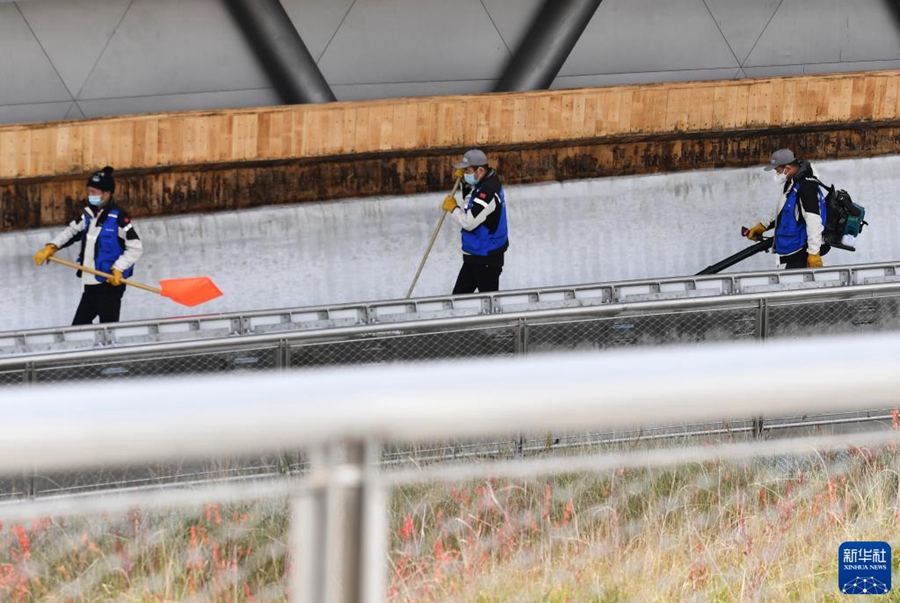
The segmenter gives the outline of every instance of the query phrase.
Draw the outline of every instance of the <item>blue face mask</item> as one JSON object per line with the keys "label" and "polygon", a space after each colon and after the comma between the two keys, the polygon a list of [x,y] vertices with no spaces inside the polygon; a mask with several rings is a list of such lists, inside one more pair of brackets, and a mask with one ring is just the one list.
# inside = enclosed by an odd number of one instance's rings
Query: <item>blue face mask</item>
{"label": "blue face mask", "polygon": [[467,184],[471,186],[475,186],[476,185],[478,181],[475,176],[475,174],[465,173],[464,178]]}
{"label": "blue face mask", "polygon": [[95,207],[99,207],[103,203],[102,196],[94,196],[90,195],[89,194],[88,199],[89,204]]}

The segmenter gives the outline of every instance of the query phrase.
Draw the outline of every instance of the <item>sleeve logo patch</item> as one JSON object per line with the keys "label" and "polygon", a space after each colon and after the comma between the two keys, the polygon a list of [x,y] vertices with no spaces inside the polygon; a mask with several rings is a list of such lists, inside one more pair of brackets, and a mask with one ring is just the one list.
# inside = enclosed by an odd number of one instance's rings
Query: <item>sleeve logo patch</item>
{"label": "sleeve logo patch", "polygon": [[485,192],[481,192],[479,195],[479,198],[484,199],[488,198]]}

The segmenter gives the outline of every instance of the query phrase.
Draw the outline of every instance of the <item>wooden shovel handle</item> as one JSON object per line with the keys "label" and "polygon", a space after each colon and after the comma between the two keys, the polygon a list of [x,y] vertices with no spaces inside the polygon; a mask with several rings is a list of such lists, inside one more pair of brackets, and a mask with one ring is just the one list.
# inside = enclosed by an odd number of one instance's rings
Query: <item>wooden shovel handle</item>
{"label": "wooden shovel handle", "polygon": [[[425,252],[406,295],[406,299],[410,299],[424,266],[441,228],[447,213],[442,208],[442,214],[435,229],[432,234]],[[461,180],[457,179],[449,196],[454,196],[461,185]]]}
{"label": "wooden shovel handle", "polygon": [[[48,260],[68,267],[87,272],[94,275],[104,277],[108,279],[112,278],[111,274],[106,273],[81,265],[51,256]],[[145,290],[153,293],[160,294],[162,293],[161,289],[128,280],[122,280],[123,284]]]}

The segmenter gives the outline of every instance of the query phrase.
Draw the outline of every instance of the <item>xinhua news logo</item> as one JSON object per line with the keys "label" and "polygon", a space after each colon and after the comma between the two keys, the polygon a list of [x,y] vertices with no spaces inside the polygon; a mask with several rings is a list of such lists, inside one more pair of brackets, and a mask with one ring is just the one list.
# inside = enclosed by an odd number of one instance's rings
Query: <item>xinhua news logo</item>
{"label": "xinhua news logo", "polygon": [[838,578],[839,588],[842,593],[849,595],[872,595],[887,594],[891,589],[891,546],[885,542],[859,542],[849,541],[841,544],[839,548],[838,567]]}

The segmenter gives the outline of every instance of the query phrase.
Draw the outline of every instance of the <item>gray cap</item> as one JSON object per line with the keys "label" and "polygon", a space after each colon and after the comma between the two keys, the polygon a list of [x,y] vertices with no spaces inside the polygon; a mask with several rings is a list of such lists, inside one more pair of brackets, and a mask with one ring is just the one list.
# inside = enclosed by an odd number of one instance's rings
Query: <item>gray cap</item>
{"label": "gray cap", "polygon": [[486,166],[488,162],[486,154],[482,151],[478,149],[471,149],[464,154],[462,161],[456,163],[452,166],[457,169],[463,168]]}
{"label": "gray cap", "polygon": [[771,156],[769,162],[764,169],[766,171],[771,171],[777,167],[793,163],[796,161],[794,153],[788,148],[776,150]]}

